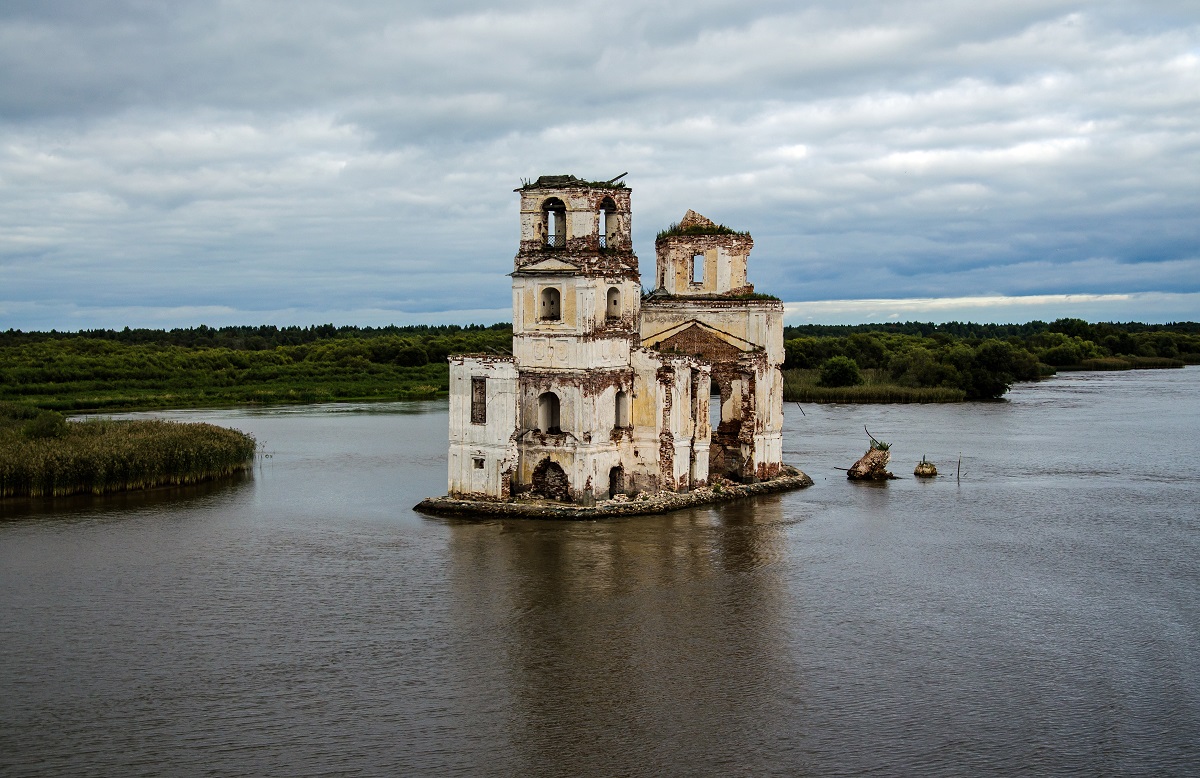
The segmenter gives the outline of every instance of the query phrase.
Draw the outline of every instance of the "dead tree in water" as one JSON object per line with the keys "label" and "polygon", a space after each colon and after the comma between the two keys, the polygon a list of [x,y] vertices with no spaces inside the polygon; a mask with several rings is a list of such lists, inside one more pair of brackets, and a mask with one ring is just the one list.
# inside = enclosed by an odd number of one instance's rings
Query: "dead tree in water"
{"label": "dead tree in water", "polygon": [[887,470],[887,466],[890,460],[890,444],[880,441],[872,436],[864,424],[864,430],[871,440],[871,444],[867,452],[846,472],[849,480],[866,480],[873,481],[895,479],[894,475]]}

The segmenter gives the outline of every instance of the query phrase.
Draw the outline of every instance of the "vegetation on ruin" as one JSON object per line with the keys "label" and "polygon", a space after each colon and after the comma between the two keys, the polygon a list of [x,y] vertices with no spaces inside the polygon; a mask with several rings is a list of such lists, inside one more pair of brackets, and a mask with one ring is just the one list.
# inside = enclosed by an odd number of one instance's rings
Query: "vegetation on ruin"
{"label": "vegetation on ruin", "polygon": [[[448,393],[448,355],[456,353],[510,354],[513,336],[510,324],[486,326],[336,327],[329,324],[311,327],[201,327],[166,331],[138,329],[55,332],[0,332],[0,401],[16,401],[47,410],[79,411],[442,398]],[[1031,380],[1065,370],[1138,369],[1200,364],[1200,324],[1090,324],[1074,319],[1016,325],[903,323],[846,326],[808,325],[785,328],[785,399],[806,402],[940,402],[1001,397],[1013,382]],[[839,387],[819,385],[820,367],[835,356],[845,356],[859,368],[864,383]]]}
{"label": "vegetation on ruin", "polygon": [[594,188],[619,189],[628,188],[623,180],[625,173],[614,179],[603,181],[588,181],[572,175],[561,175],[541,176],[535,180],[522,177],[520,189],[528,189],[542,187],[567,186],[574,186]]}
{"label": "vegetation on ruin", "polygon": [[702,300],[727,301],[731,300],[746,301],[769,301],[780,302],[781,298],[770,294],[754,292],[748,292],[737,294],[718,293],[704,294],[672,295],[661,289],[655,290],[643,290],[642,299],[693,301]]}
{"label": "vegetation on ruin", "polygon": [[252,464],[256,445],[254,438],[241,432],[207,424],[188,424],[156,420],[91,420],[69,423],[61,414],[21,404],[0,402],[0,497],[29,496],[34,497],[106,492],[195,483],[245,470]]}
{"label": "vegetation on ruin", "polygon": [[737,231],[722,224],[698,224],[682,227],[679,222],[674,222],[665,229],[657,233],[656,242],[668,237],[685,236],[720,235],[735,235],[748,237],[751,233],[744,231]]}
{"label": "vegetation on ruin", "polygon": [[731,295],[732,299],[744,300],[781,301],[781,298],[771,294],[755,292],[746,293],[735,295]]}

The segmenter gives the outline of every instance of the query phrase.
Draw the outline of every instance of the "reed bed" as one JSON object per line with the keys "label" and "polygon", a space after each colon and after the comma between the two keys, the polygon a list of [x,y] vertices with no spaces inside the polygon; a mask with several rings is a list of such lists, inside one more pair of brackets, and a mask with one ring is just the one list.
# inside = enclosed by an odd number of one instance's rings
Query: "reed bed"
{"label": "reed bed", "polygon": [[257,443],[251,435],[204,423],[182,423],[156,420],[136,421],[91,420],[66,424],[66,431],[59,437],[30,437],[15,426],[0,430],[0,497],[26,496],[37,497],[86,493],[101,494],[109,492],[194,483],[246,470],[252,465]]}
{"label": "reed bed", "polygon": [[825,387],[818,385],[819,370],[795,369],[784,371],[784,397],[786,401],[821,403],[932,403],[963,402],[967,396],[963,389],[942,387],[913,387],[900,385],[888,380],[887,370],[867,370],[861,371],[866,383],[856,386],[838,387]]}

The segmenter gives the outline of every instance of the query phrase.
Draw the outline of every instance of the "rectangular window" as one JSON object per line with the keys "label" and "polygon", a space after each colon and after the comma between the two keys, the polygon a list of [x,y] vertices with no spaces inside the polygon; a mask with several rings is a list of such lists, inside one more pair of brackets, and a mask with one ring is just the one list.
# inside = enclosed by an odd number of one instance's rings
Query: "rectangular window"
{"label": "rectangular window", "polygon": [[482,424],[486,423],[486,377],[472,377],[471,382],[471,422],[475,424]]}
{"label": "rectangular window", "polygon": [[691,268],[691,284],[702,284],[704,281],[705,259],[705,255],[701,254],[696,254],[692,257]]}
{"label": "rectangular window", "polygon": [[484,469],[485,463],[485,458],[474,457],[473,460],[473,464],[475,469]]}

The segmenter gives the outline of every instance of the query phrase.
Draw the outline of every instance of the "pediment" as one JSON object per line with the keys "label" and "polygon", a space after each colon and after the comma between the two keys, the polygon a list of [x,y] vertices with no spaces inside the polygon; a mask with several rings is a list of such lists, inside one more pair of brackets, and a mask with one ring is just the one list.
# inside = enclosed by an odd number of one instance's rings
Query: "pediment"
{"label": "pediment", "polygon": [[691,320],[644,339],[642,345],[666,352],[678,352],[694,355],[715,363],[735,360],[744,352],[753,350],[754,346],[747,341],[707,325],[696,320]]}
{"label": "pediment", "polygon": [[576,272],[580,269],[579,266],[558,258],[548,258],[520,267],[518,272],[532,272],[536,273],[540,272],[549,273]]}

